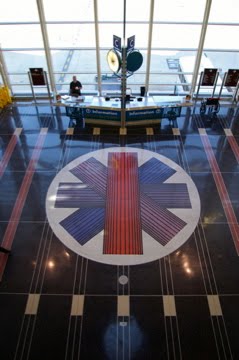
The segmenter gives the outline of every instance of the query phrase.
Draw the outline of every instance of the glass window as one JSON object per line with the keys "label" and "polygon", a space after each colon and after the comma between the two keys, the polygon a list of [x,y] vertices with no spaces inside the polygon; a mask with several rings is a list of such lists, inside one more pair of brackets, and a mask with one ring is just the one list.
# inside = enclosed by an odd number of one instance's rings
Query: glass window
{"label": "glass window", "polygon": [[97,90],[96,81],[96,74],[88,73],[90,74],[84,73],[85,74],[75,72],[72,74],[55,74],[55,78],[56,88],[58,92],[65,93],[69,93],[69,86],[73,75],[76,75],[78,80],[82,83],[82,93],[89,91],[89,89],[95,90],[96,91]]}
{"label": "glass window", "polygon": [[228,71],[228,69],[239,69],[239,52],[218,52],[204,51],[204,55],[208,58],[211,63],[213,68],[215,68],[214,67],[219,69],[220,73],[224,73]]}
{"label": "glass window", "polygon": [[222,22],[227,23],[225,22],[232,23],[237,23],[238,25],[239,20],[238,16],[239,12],[239,4],[238,0],[226,0],[228,1],[222,0],[218,0],[216,1],[212,1],[211,7],[210,11],[209,22]]}
{"label": "glass window", "polygon": [[148,44],[148,37],[149,25],[147,24],[127,24],[126,31],[126,41],[127,39],[127,38],[133,36],[131,35],[135,35],[135,48],[138,49],[139,47],[142,48],[147,48]]}
{"label": "glass window", "polygon": [[39,51],[29,50],[27,51],[4,51],[3,53],[7,68],[9,73],[27,73],[31,67],[42,67],[46,72],[47,70],[47,65],[44,51]]}
{"label": "glass window", "polygon": [[[192,77],[193,72],[195,63],[196,56],[196,52],[190,51],[170,51],[152,50],[151,56],[150,79],[150,85],[156,82],[156,83],[160,84],[164,83],[171,84],[169,83],[178,84],[182,84],[177,86],[177,91],[180,92],[189,91],[191,85]],[[164,85],[164,89],[166,88]]]}
{"label": "glass window", "polygon": [[128,78],[127,83],[127,87],[130,87],[133,93],[140,93],[140,87],[145,85],[145,73],[137,73],[136,71],[136,73]]}
{"label": "glass window", "polygon": [[178,92],[177,87],[176,85],[166,85],[160,84],[154,85],[156,84],[150,84],[148,90],[150,95],[161,94],[161,95],[166,94],[177,95]]}
{"label": "glass window", "polygon": [[43,42],[40,25],[33,25],[30,24],[26,25],[0,25],[0,35],[2,48],[19,48],[17,49],[24,48],[43,48]]}
{"label": "glass window", "polygon": [[204,46],[204,48],[215,49],[239,49],[239,45],[237,41],[234,40],[239,38],[239,26],[226,26],[208,25],[205,41]]}
{"label": "glass window", "polygon": [[[82,92],[83,95],[88,94],[97,94],[97,90],[98,90],[95,84],[88,84],[82,83],[83,87]],[[65,84],[60,87],[57,87],[57,91],[61,94],[69,94],[69,84],[68,84]],[[73,77],[69,78],[69,83],[71,83],[70,82],[72,78]]]}
{"label": "glass window", "polygon": [[152,3],[148,0],[134,1],[136,0],[127,0],[126,3],[126,21],[149,21],[150,7],[150,3]]}
{"label": "glass window", "polygon": [[154,24],[153,29],[152,43],[152,47],[157,48],[173,48],[177,49],[180,48],[193,49],[197,49],[198,47],[201,29],[201,25],[174,25]]}
{"label": "glass window", "polygon": [[96,72],[96,53],[95,49],[93,50],[76,50],[73,49],[69,50],[52,50],[51,53],[54,71],[56,72],[69,73],[92,72]]}
{"label": "glass window", "polygon": [[94,21],[94,0],[70,0],[64,1],[54,0],[43,0],[46,21]]}
{"label": "glass window", "polygon": [[93,24],[49,24],[47,26],[49,42],[51,47],[64,47],[71,48],[82,47],[91,48],[96,46],[95,41],[95,28]]}
{"label": "glass window", "polygon": [[16,22],[35,21],[39,21],[39,19],[36,1],[30,0],[20,0],[22,1],[14,0],[9,0],[4,2],[1,5],[0,18],[0,22]]}
{"label": "glass window", "polygon": [[99,41],[101,49],[103,47],[109,48],[109,49],[113,47],[113,35],[115,35],[121,38],[122,40],[121,46],[122,44],[123,46],[123,24],[99,24]]}
{"label": "glass window", "polygon": [[[205,4],[206,6],[206,0],[199,0],[195,1],[189,0],[155,0],[154,11],[154,21],[167,21],[174,22],[172,21],[181,22],[202,22],[204,14]],[[225,9],[225,4],[224,7]]]}
{"label": "glass window", "polygon": [[[99,26],[100,48],[105,47],[109,48],[109,49],[113,47],[113,35],[119,36],[122,40],[120,45],[123,45],[123,24],[100,24]],[[124,45],[127,45],[127,38],[131,37],[131,36],[135,35],[135,47],[137,50],[140,46],[141,48],[145,47],[146,48],[148,44],[148,24],[127,24],[126,29],[126,44]]]}
{"label": "glass window", "polygon": [[[108,21],[112,22],[117,21],[121,21],[123,22],[124,9],[123,8],[124,1],[119,1],[114,4],[111,0],[98,0],[98,17],[99,21]],[[122,26],[121,29],[122,31]]]}
{"label": "glass window", "polygon": [[[27,95],[32,94],[32,92],[30,84],[28,85],[12,85],[11,88],[14,96],[15,95],[19,95],[19,94],[23,95]],[[38,87],[34,87],[34,92],[37,96],[37,94],[42,94],[47,95],[48,93],[46,85],[45,87],[37,86]]]}

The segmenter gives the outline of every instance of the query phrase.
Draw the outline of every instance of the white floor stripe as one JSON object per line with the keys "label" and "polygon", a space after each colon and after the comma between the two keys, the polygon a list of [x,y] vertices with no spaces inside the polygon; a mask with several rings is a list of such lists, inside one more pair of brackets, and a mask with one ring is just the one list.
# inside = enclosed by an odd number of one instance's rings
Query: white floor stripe
{"label": "white floor stripe", "polygon": [[178,136],[180,136],[180,132],[179,128],[173,128],[172,131],[173,131],[173,135]]}
{"label": "white floor stripe", "polygon": [[208,303],[211,317],[212,316],[222,316],[222,311],[220,303],[219,296],[217,295],[208,295],[207,297],[208,299]]}
{"label": "white floor stripe", "polygon": [[37,314],[40,297],[40,294],[29,294],[27,303],[25,311],[26,316],[27,315],[35,315]]}
{"label": "white floor stripe", "polygon": [[16,128],[14,132],[14,136],[15,135],[19,136],[21,133],[23,128]]}
{"label": "white floor stripe", "polygon": [[93,135],[100,135],[100,128],[94,128],[93,131]]}
{"label": "white floor stripe", "polygon": [[124,295],[120,295],[119,297],[118,295],[118,316],[129,316],[130,314],[129,300],[129,296]]}
{"label": "white floor stripe", "polygon": [[149,135],[154,135],[154,133],[153,128],[146,128],[146,134]]}
{"label": "white floor stripe", "polygon": [[120,128],[120,135],[127,135],[127,129],[125,128]]}
{"label": "white floor stripe", "polygon": [[74,128],[67,128],[66,135],[73,135],[74,133]]}
{"label": "white floor stripe", "polygon": [[84,303],[84,295],[73,295],[72,302],[71,312],[71,316],[81,316],[83,315]]}
{"label": "white floor stripe", "polygon": [[233,134],[231,130],[230,129],[226,129],[225,127],[224,131],[227,137],[228,136],[233,136]]}
{"label": "white floor stripe", "polygon": [[164,315],[167,316],[176,316],[176,310],[175,301],[175,297],[172,295],[164,295],[163,297]]}
{"label": "white floor stripe", "polygon": [[202,135],[207,135],[206,130],[203,128],[198,128],[199,134]]}

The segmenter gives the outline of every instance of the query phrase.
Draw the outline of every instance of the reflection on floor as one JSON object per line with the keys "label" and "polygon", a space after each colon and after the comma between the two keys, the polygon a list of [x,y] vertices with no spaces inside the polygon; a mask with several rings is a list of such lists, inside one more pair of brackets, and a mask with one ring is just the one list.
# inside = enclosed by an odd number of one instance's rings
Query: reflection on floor
{"label": "reflection on floor", "polygon": [[153,359],[239,359],[239,314],[238,310],[239,296],[239,110],[235,107],[221,107],[220,113],[214,118],[200,115],[198,107],[183,109],[181,117],[173,122],[163,119],[161,127],[129,128],[125,135],[117,129],[93,127],[83,124],[73,127],[63,111],[46,105],[33,106],[21,103],[5,108],[0,114],[0,245],[11,250],[11,255],[0,252],[0,330],[1,360],[82,359],[112,360],[129,359],[144,360]]}

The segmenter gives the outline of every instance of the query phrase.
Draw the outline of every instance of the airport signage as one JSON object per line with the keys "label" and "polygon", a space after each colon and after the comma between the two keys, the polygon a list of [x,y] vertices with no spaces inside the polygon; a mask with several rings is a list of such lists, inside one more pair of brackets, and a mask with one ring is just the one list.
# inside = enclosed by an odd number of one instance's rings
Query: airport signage
{"label": "airport signage", "polygon": [[120,121],[121,119],[121,112],[119,109],[118,111],[109,109],[101,109],[87,108],[86,107],[84,116],[87,120],[87,118],[92,119],[110,120],[113,121]]}
{"label": "airport signage", "polygon": [[215,81],[218,69],[214,68],[205,68],[203,74],[201,84],[201,86],[214,86]]}
{"label": "airport signage", "polygon": [[135,44],[135,35],[132,36],[127,39],[127,52],[130,51],[134,50]]}
{"label": "airport signage", "polygon": [[227,73],[227,76],[226,77],[224,86],[232,87],[236,87],[239,80],[239,70],[237,69],[229,69]]}
{"label": "airport signage", "polygon": [[146,109],[138,110],[127,110],[126,113],[126,121],[134,121],[152,119],[158,119],[160,118],[161,110],[157,108],[153,109],[149,109],[145,108]]}
{"label": "airport signage", "polygon": [[115,35],[113,35],[113,46],[115,50],[121,51],[121,38]]}
{"label": "airport signage", "polygon": [[35,86],[41,86],[46,85],[45,80],[43,68],[29,68],[32,81],[32,85]]}

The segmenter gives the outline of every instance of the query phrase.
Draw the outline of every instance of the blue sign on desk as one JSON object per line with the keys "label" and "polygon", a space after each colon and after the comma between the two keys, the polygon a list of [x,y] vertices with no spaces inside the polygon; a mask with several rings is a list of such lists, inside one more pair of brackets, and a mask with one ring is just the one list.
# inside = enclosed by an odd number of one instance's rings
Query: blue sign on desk
{"label": "blue sign on desk", "polygon": [[85,109],[85,113],[84,115],[87,120],[87,118],[92,119],[98,119],[116,121],[120,121],[121,119],[121,111],[119,110],[105,109],[101,109],[87,108]]}
{"label": "blue sign on desk", "polygon": [[161,110],[156,108],[157,109],[150,109],[144,108],[146,109],[138,110],[132,110],[126,111],[126,121],[134,121],[152,119],[159,119],[160,117]]}

